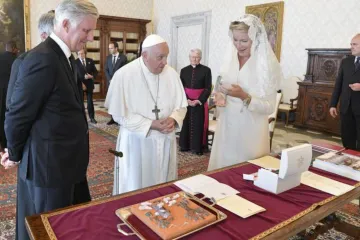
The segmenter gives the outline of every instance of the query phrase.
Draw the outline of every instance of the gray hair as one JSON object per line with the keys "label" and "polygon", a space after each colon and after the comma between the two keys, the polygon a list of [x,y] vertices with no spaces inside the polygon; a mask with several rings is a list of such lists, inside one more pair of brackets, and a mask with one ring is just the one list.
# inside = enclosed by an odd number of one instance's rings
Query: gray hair
{"label": "gray hair", "polygon": [[55,15],[53,12],[49,12],[42,15],[41,16],[38,23],[38,28],[39,34],[46,33],[49,37],[52,32],[53,32],[54,26],[54,19]]}
{"label": "gray hair", "polygon": [[80,23],[85,16],[90,15],[91,15],[97,18],[99,17],[99,14],[97,9],[93,3],[83,0],[63,0],[57,7],[55,10],[55,19],[54,24],[57,26],[61,24],[64,19],[69,19],[70,23],[75,25],[76,26]]}
{"label": "gray hair", "polygon": [[200,58],[202,58],[202,51],[200,49],[196,48],[195,49],[191,49],[190,51],[190,55],[192,53],[197,53],[195,54],[199,55]]}

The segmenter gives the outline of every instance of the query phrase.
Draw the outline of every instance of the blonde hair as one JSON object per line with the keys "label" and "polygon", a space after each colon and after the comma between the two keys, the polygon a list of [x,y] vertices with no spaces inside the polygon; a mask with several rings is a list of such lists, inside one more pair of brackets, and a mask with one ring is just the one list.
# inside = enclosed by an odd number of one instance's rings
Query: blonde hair
{"label": "blonde hair", "polygon": [[248,32],[248,31],[250,27],[243,22],[235,21],[234,21],[230,23],[229,30],[231,31],[235,30],[239,30],[243,31]]}

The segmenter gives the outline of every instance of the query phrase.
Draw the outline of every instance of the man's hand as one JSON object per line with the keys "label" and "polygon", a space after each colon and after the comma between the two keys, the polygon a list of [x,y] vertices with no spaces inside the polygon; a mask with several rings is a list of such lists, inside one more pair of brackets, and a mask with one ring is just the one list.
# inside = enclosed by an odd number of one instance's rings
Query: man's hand
{"label": "man's hand", "polygon": [[172,132],[175,128],[175,121],[174,119],[169,117],[169,118],[158,120],[153,120],[152,124],[151,125],[151,129],[156,130],[162,133],[166,134]]}
{"label": "man's hand", "polygon": [[1,164],[5,169],[9,169],[14,167],[18,165],[18,162],[11,161],[9,158],[9,156],[7,148],[6,147],[5,151],[0,153],[1,159]]}
{"label": "man's hand", "polygon": [[201,105],[201,102],[198,100],[187,100],[189,106],[194,107],[197,105]]}
{"label": "man's hand", "polygon": [[329,111],[330,115],[334,118],[336,118],[337,114],[337,109],[335,107],[331,107]]}
{"label": "man's hand", "polygon": [[360,83],[356,83],[352,84],[349,84],[349,87],[354,91],[360,91]]}
{"label": "man's hand", "polygon": [[87,89],[85,84],[83,83],[82,82],[82,87],[83,91],[86,91]]}
{"label": "man's hand", "polygon": [[93,77],[93,75],[86,73],[85,77],[86,76],[85,78],[88,79],[92,79]]}

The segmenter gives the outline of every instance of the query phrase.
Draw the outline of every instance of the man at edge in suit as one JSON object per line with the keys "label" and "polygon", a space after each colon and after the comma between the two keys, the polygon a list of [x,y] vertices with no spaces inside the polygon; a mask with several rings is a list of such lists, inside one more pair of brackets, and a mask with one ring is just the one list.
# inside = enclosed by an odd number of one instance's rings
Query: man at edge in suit
{"label": "man at edge in suit", "polygon": [[[118,44],[117,42],[111,42],[109,45],[109,53],[111,53],[107,56],[104,69],[105,69],[105,73],[107,81],[107,88],[109,88],[110,83],[113,76],[115,72],[127,63],[127,59],[125,55],[120,53],[119,51]],[[116,124],[111,115],[111,119],[107,124],[107,125]]]}
{"label": "man at edge in suit", "polygon": [[77,52],[78,56],[78,59],[76,60],[78,81],[79,79],[85,86],[85,91],[87,94],[87,108],[89,117],[91,122],[95,124],[97,123],[94,116],[95,116],[94,109],[93,99],[94,81],[96,79],[98,72],[94,63],[93,59],[89,58],[86,58],[86,53],[85,49],[81,49],[81,50]]}
{"label": "man at edge in suit", "polygon": [[12,65],[16,58],[16,54],[17,50],[15,42],[11,41],[10,41],[6,43],[5,48],[5,52],[1,53],[0,54],[0,67],[1,65],[0,72],[0,146],[1,152],[5,147],[6,149],[7,141],[5,135],[4,128],[6,105],[7,90],[11,72],[11,69]]}
{"label": "man at edge in suit", "polygon": [[341,96],[340,105],[341,133],[342,142],[345,148],[356,150],[360,150],[360,33],[359,33],[353,37],[350,44],[352,55],[342,60],[339,70],[331,100],[330,109],[330,115],[334,118],[338,115],[336,107]]}
{"label": "man at edge in suit", "polygon": [[[38,32],[40,36],[41,42],[45,41],[50,34],[51,34],[53,30],[54,12],[49,11],[49,12],[42,15],[41,16],[38,23]],[[29,52],[24,52],[26,53],[21,54],[14,62],[11,69],[11,73],[7,92],[6,101],[6,107],[8,108],[9,105],[11,101],[11,98],[13,90],[17,77],[19,71],[19,67],[24,59],[28,53]]]}
{"label": "man at edge in suit", "polygon": [[22,61],[5,120],[5,131],[8,138],[8,149],[2,154],[1,163],[7,170],[19,164],[17,192],[19,201],[17,203],[17,239],[29,239],[25,226],[25,217],[83,202],[90,201],[89,187],[86,183],[86,173],[89,161],[89,132],[81,95],[81,82],[77,80],[75,61],[71,53],[78,51],[84,47],[87,41],[93,41],[93,34],[99,15],[97,9],[91,2],[83,0],[63,0],[57,7],[55,11],[54,32],[43,42],[29,52]]}

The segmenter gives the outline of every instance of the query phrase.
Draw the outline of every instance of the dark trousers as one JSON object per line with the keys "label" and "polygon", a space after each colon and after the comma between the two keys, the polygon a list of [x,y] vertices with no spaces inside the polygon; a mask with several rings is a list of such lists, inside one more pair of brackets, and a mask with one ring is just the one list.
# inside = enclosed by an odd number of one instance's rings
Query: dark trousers
{"label": "dark trousers", "polygon": [[341,135],[343,146],[346,148],[356,150],[360,150],[360,115],[354,114],[350,106],[347,112],[343,113],[340,114],[341,120]]}
{"label": "dark trousers", "polygon": [[90,194],[86,177],[82,182],[72,185],[66,186],[59,188],[46,188],[34,186],[33,182],[28,180],[24,180],[18,177],[17,192],[17,202],[16,225],[16,240],[25,240],[30,239],[25,226],[25,217],[60,208],[66,207],[75,204],[91,201]]}
{"label": "dark trousers", "polygon": [[93,90],[88,90],[86,91],[87,97],[87,106],[88,114],[90,119],[94,118],[94,112],[93,95]]}
{"label": "dark trousers", "polygon": [[6,100],[7,88],[0,88],[0,150],[6,148],[7,146],[7,140],[5,135],[4,126],[5,119],[6,105]]}

